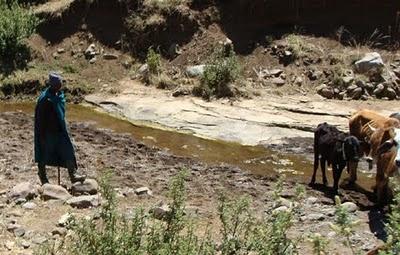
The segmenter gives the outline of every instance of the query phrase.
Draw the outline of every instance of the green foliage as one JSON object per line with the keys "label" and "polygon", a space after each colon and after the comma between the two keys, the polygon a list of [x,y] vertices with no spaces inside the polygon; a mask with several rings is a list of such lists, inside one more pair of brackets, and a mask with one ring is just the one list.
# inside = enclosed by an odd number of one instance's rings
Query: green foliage
{"label": "green foliage", "polygon": [[335,196],[336,207],[335,214],[335,223],[331,224],[331,228],[339,235],[344,237],[345,238],[344,245],[349,248],[351,249],[352,254],[359,254],[359,252],[355,250],[351,243],[350,239],[354,233],[354,227],[360,222],[356,221],[353,221],[351,216],[345,207],[341,204],[341,199],[337,196]]}
{"label": "green foliage", "polygon": [[400,185],[398,181],[393,183],[393,191],[394,195],[393,202],[391,206],[391,211],[389,215],[389,220],[386,226],[386,230],[388,237],[385,245],[385,249],[378,254],[381,255],[391,255],[400,254]]}
{"label": "green foliage", "polygon": [[240,67],[238,63],[237,58],[232,48],[218,47],[213,53],[205,68],[204,72],[202,76],[201,81],[202,85],[207,88],[205,91],[209,91],[210,94],[214,94],[218,97],[228,97],[233,96],[232,92],[229,85],[233,82],[239,77],[240,71]]}
{"label": "green foliage", "polygon": [[329,243],[329,241],[318,233],[314,233],[316,234],[311,234],[309,237],[309,241],[312,243],[313,247],[313,253],[316,255],[323,255],[328,254],[326,250]]}
{"label": "green foliage", "polygon": [[146,59],[146,62],[148,66],[149,72],[152,74],[159,74],[161,70],[161,55],[155,52],[153,48],[149,48]]}
{"label": "green foliage", "polygon": [[1,71],[8,72],[16,68],[24,67],[30,56],[29,49],[25,43],[25,39],[31,35],[35,30],[39,22],[38,18],[33,15],[32,12],[20,6],[16,0],[0,0],[0,61]]}
{"label": "green foliage", "polygon": [[203,234],[199,234],[196,230],[196,226],[185,211],[186,196],[185,179],[188,173],[182,170],[170,183],[169,196],[169,211],[162,220],[155,219],[153,215],[140,208],[134,211],[129,220],[119,214],[117,208],[116,194],[110,183],[111,174],[107,172],[101,180],[101,190],[104,200],[100,212],[100,219],[72,219],[67,227],[73,232],[59,242],[49,242],[39,247],[35,254],[82,255],[205,255],[213,255],[217,254],[216,240],[222,240],[218,250],[223,255],[239,255],[254,252],[260,255],[288,255],[297,254],[297,242],[290,239],[287,234],[293,223],[293,211],[291,210],[267,214],[264,219],[257,219],[254,212],[250,208],[250,201],[245,198],[234,200],[222,195],[219,202],[218,210],[221,223],[220,236],[213,236],[208,230]]}
{"label": "green foliage", "polygon": [[306,42],[305,41],[300,35],[294,34],[289,34],[286,38],[286,39],[288,46],[292,51],[295,58],[300,58],[306,56],[306,55],[314,50],[313,46]]}

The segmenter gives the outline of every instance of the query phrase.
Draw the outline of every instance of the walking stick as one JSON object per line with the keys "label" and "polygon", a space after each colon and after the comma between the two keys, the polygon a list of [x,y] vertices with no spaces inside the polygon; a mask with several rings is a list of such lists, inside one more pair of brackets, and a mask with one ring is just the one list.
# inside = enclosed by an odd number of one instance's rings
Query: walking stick
{"label": "walking stick", "polygon": [[58,167],[58,184],[60,187],[61,183],[60,171],[60,167]]}

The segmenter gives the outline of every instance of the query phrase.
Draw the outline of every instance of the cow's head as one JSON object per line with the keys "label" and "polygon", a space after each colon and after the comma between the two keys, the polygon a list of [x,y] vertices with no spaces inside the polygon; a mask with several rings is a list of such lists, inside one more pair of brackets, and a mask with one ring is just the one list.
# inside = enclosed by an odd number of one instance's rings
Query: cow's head
{"label": "cow's head", "polygon": [[378,150],[378,154],[386,153],[390,151],[392,151],[396,154],[395,157],[395,163],[398,168],[400,168],[400,128],[391,128],[387,130],[386,129],[383,136],[381,145]]}
{"label": "cow's head", "polygon": [[345,156],[346,160],[350,161],[357,162],[359,161],[360,151],[360,143],[358,139],[354,136],[348,136],[344,139],[343,144],[343,149]]}

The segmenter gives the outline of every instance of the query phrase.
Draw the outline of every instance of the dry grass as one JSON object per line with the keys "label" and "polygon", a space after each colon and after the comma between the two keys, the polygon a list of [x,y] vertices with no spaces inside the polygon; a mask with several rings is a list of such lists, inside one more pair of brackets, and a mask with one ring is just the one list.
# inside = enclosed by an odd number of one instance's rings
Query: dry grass
{"label": "dry grass", "polygon": [[47,15],[54,16],[58,15],[62,13],[70,7],[70,5],[76,0],[52,0],[48,2],[38,6],[33,10],[35,14],[40,15],[42,14]]}

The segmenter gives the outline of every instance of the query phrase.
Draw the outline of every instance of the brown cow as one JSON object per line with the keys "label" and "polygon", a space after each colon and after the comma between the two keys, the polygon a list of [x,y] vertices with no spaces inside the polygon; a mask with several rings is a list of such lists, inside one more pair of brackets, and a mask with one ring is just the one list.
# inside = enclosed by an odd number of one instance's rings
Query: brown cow
{"label": "brown cow", "polygon": [[371,137],[371,141],[380,145],[377,151],[377,163],[376,184],[377,198],[378,204],[382,205],[386,202],[386,198],[390,197],[390,191],[388,187],[389,181],[389,177],[399,174],[400,166],[400,128],[395,128],[384,128],[374,129],[373,128],[374,132]]}
{"label": "brown cow", "polygon": [[[372,143],[370,140],[373,130],[371,129],[383,128],[396,127],[400,127],[400,121],[394,118],[383,116],[373,111],[364,109],[358,111],[352,115],[349,121],[349,126],[350,134],[358,138],[361,143],[361,149],[362,153],[366,155],[366,159],[369,163],[369,168],[372,169],[374,158],[376,161],[377,152],[379,145],[379,141],[374,140]],[[351,182],[355,182],[357,178],[357,162],[353,162],[349,164],[350,180]]]}

